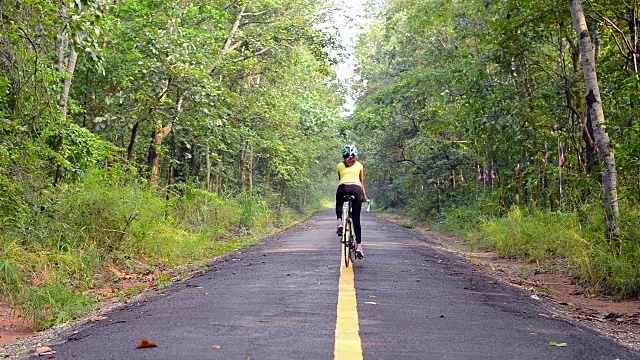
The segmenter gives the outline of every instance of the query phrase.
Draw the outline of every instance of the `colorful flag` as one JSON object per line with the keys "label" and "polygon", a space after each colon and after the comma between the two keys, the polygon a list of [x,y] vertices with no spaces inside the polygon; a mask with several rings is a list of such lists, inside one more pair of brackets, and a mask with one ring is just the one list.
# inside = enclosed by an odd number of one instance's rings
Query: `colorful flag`
{"label": "colorful flag", "polygon": [[565,162],[565,158],[562,146],[561,140],[559,138],[558,141],[558,145],[559,163],[558,162],[560,168],[561,167],[563,166]]}
{"label": "colorful flag", "polygon": [[520,169],[520,165],[519,161],[516,161],[515,170],[515,174],[516,176],[520,176],[521,174]]}
{"label": "colorful flag", "polygon": [[487,183],[489,182],[489,174],[488,170],[485,169],[484,174],[484,182]]}
{"label": "colorful flag", "polygon": [[483,179],[482,173],[479,165],[477,165],[477,182],[481,182]]}

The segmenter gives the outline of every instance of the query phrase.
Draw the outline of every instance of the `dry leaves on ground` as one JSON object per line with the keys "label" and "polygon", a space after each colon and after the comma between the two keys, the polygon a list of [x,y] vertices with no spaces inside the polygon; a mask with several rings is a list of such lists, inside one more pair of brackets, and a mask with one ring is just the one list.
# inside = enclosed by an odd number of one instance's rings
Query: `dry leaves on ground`
{"label": "dry leaves on ground", "polygon": [[51,355],[55,354],[57,352],[53,351],[50,347],[37,347],[34,355],[36,356]]}
{"label": "dry leaves on ground", "polygon": [[137,349],[150,348],[154,348],[158,346],[154,343],[150,341],[146,340],[142,340],[138,343],[137,348]]}

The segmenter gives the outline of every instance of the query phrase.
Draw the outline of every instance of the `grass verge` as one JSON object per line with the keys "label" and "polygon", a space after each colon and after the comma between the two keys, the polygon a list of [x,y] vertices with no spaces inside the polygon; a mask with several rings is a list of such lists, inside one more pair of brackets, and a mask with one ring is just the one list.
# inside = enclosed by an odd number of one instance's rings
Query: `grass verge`
{"label": "grass verge", "polygon": [[517,258],[531,263],[558,260],[568,264],[566,271],[570,273],[577,283],[581,284],[589,295],[603,294],[618,299],[628,299],[636,297],[640,294],[640,244],[636,241],[640,227],[640,217],[635,214],[625,214],[623,236],[615,241],[607,241],[603,233],[602,216],[597,210],[586,210],[569,213],[552,212],[513,207],[502,217],[488,216],[479,207],[461,207],[444,214],[444,219],[432,225],[437,230],[454,234],[474,248],[495,250],[499,255],[510,258]]}
{"label": "grass verge", "polygon": [[[4,301],[25,320],[25,324],[36,331],[66,322],[92,310],[102,299],[99,289],[106,287],[124,274],[136,274],[142,277],[152,278],[157,286],[166,286],[173,280],[168,274],[171,270],[191,268],[216,256],[255,244],[261,238],[293,224],[301,219],[302,215],[283,207],[276,214],[267,200],[255,196],[224,197],[181,184],[157,193],[144,183],[123,175],[97,170],[89,173],[82,182],[39,191],[31,195],[21,211],[5,218],[0,225],[0,293]],[[139,286],[127,291],[139,291]]]}

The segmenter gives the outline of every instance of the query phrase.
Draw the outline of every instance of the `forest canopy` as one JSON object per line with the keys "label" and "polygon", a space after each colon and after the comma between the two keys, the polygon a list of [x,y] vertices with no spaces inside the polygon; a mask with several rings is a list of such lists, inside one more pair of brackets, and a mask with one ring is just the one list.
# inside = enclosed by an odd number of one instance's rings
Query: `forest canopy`
{"label": "forest canopy", "polygon": [[[596,291],[603,290],[623,296],[638,294],[638,208],[640,197],[639,118],[639,64],[640,54],[638,8],[636,1],[517,1],[388,0],[369,2],[370,28],[360,35],[356,49],[360,82],[356,89],[360,94],[349,131],[357,135],[366,155],[370,194],[382,207],[406,209],[417,218],[441,218],[471,241],[499,249],[502,254],[536,261],[542,258],[568,258],[571,264],[580,268],[579,279]],[[564,234],[553,240],[549,234]]]}
{"label": "forest canopy", "polygon": [[[272,229],[284,227],[320,205],[332,183],[341,142],[335,129],[344,94],[333,69],[340,46],[326,25],[332,6],[316,0],[193,1],[140,0],[10,0],[0,2],[0,252],[0,293],[4,301],[33,320],[34,327],[47,326],[73,317],[92,297],[83,295],[102,281],[110,267],[143,272],[140,266],[168,267],[182,265],[249,243]],[[65,304],[77,303],[77,310]]]}

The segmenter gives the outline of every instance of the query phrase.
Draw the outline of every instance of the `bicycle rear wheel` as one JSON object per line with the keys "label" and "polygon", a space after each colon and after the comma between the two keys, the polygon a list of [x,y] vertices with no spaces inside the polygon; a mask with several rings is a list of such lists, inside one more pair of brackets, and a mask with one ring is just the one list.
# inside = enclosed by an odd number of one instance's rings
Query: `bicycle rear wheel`
{"label": "bicycle rear wheel", "polygon": [[349,267],[350,261],[352,258],[351,251],[351,247],[350,245],[352,241],[350,224],[347,220],[344,225],[342,242],[343,244],[343,248],[345,267]]}
{"label": "bicycle rear wheel", "polygon": [[356,251],[355,253],[356,246],[355,235],[354,237],[353,230],[353,226],[351,218],[349,218],[348,221],[349,225],[348,227],[350,232],[349,237],[349,254],[351,262],[352,263],[354,263],[355,257]]}

